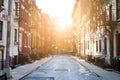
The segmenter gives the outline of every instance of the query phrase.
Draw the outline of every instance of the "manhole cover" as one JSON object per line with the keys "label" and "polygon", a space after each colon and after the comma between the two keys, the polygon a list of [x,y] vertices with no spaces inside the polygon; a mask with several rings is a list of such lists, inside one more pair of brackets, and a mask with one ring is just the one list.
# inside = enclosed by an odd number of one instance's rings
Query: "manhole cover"
{"label": "manhole cover", "polygon": [[104,69],[107,71],[113,71],[113,69]]}
{"label": "manhole cover", "polygon": [[55,80],[54,77],[29,77],[27,78],[21,80]]}
{"label": "manhole cover", "polygon": [[68,71],[68,69],[55,69],[55,71]]}

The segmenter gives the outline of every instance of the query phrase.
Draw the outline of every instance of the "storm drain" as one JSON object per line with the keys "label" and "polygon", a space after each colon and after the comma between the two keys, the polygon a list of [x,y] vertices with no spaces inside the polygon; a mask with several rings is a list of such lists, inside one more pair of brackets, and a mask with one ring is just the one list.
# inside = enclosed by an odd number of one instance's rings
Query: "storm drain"
{"label": "storm drain", "polygon": [[55,71],[68,71],[68,69],[55,69]]}
{"label": "storm drain", "polygon": [[29,77],[24,79],[22,80],[55,80],[54,77]]}

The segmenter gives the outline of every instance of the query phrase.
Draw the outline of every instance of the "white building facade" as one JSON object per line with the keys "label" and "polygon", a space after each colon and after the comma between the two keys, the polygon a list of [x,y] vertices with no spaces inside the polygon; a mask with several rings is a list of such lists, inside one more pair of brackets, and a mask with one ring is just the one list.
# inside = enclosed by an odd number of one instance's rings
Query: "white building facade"
{"label": "white building facade", "polygon": [[6,57],[6,49],[7,35],[7,28],[8,14],[8,0],[1,0],[0,3],[0,11],[1,9],[0,14],[0,71],[3,71],[4,70],[4,66]]}
{"label": "white building facade", "polygon": [[[90,0],[85,1],[83,0],[76,0],[76,4],[75,4],[73,13],[74,27],[75,28],[74,31],[76,33],[81,33],[77,35],[75,33],[76,39],[76,45],[80,46],[81,47],[77,47],[78,52],[78,56],[79,55],[86,57],[89,60],[91,58],[96,60],[97,63],[98,61],[98,63],[103,60],[102,64],[102,66],[104,61],[107,64],[113,64],[111,63],[115,61],[112,60],[120,57],[120,0],[97,0],[97,2],[94,2],[94,0],[90,6],[89,3],[90,5]],[[99,7],[99,10],[92,11],[94,10],[93,8]],[[103,7],[96,6],[97,3]],[[104,3],[100,4],[98,3],[102,2]],[[93,6],[91,10],[91,5]],[[87,9],[84,11],[85,7]],[[97,61],[98,60],[96,59],[101,59],[99,60]],[[84,5],[81,4],[85,3],[84,4]],[[87,4],[88,2],[89,4]],[[102,16],[101,14],[102,12]]]}
{"label": "white building facade", "polygon": [[11,12],[10,18],[11,26],[10,24],[11,28],[11,34],[10,38],[11,36],[10,41],[10,54],[11,60],[10,58],[11,62],[10,60],[11,63],[12,68],[13,67],[18,64],[18,26],[19,28],[18,21],[18,16],[16,14],[16,8],[17,10],[16,6],[17,7],[15,3],[17,1],[15,0],[12,1]]}
{"label": "white building facade", "polygon": [[[7,26],[8,28],[9,26],[11,30],[9,31],[11,31],[10,34],[8,34],[10,36],[10,47],[9,51],[10,61],[10,66],[13,66],[17,64],[18,50],[18,21],[16,19],[16,9],[15,0],[12,0],[11,9],[12,10],[8,10],[8,5],[9,1],[8,3],[9,0],[1,0],[0,3],[0,69],[3,73],[4,71],[6,57],[6,53],[7,39],[7,33],[8,33],[7,30]],[[8,11],[11,11],[11,15],[8,16]],[[10,25],[8,26],[8,20],[10,23]]]}

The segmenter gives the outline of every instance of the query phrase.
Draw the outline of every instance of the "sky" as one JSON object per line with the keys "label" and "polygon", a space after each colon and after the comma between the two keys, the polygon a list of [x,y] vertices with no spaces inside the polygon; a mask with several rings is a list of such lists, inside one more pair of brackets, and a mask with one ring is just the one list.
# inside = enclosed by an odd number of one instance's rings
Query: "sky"
{"label": "sky", "polygon": [[50,17],[59,18],[60,20],[60,24],[63,25],[63,24],[66,25],[64,24],[68,25],[72,23],[72,22],[71,18],[74,5],[74,0],[36,0],[36,3],[39,8],[43,10],[42,11],[43,13],[47,13]]}

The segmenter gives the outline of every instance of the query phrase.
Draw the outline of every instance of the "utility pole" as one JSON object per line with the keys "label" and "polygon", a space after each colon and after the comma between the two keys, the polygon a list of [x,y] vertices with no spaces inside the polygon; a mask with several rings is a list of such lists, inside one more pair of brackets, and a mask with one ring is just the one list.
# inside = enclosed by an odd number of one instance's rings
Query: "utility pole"
{"label": "utility pole", "polygon": [[[8,78],[12,77],[11,73],[11,69],[9,63],[10,65],[9,61],[10,63],[10,41],[11,27],[11,23],[10,19],[8,19],[7,26],[7,38],[6,42],[7,40],[6,45],[6,60],[5,67],[5,71],[7,74],[7,78]],[[12,5],[12,1],[14,0],[8,0],[8,17],[11,18]]]}

